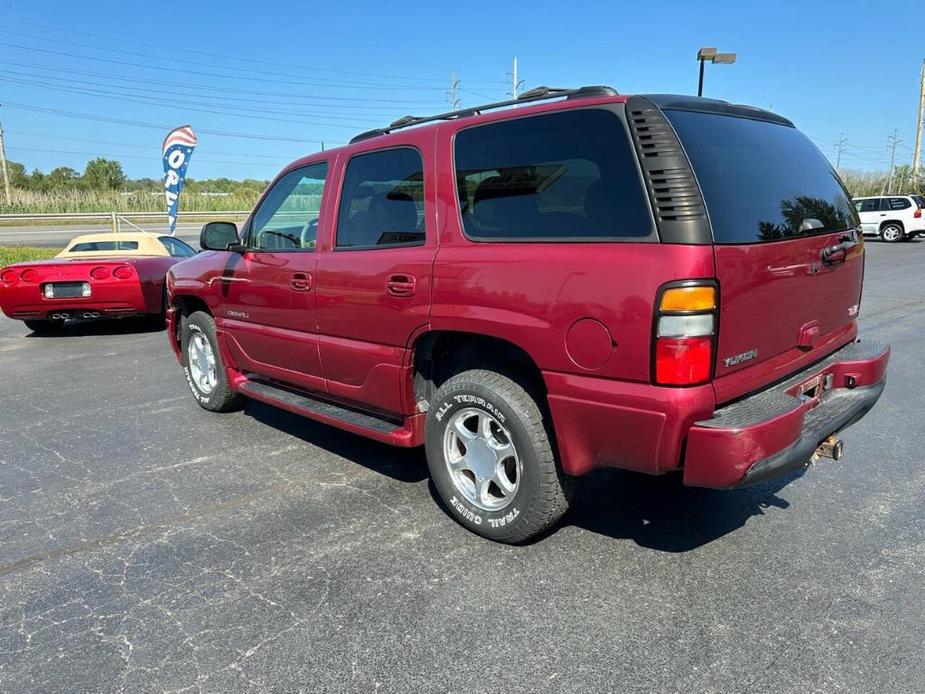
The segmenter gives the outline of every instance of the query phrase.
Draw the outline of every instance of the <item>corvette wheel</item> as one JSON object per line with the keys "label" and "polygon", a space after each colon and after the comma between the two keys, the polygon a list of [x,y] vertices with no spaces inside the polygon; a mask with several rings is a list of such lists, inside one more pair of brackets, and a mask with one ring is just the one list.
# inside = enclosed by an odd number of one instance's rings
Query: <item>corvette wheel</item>
{"label": "corvette wheel", "polygon": [[218,348],[214,321],[208,313],[197,311],[184,318],[181,334],[181,350],[184,370],[189,388],[201,407],[210,411],[225,412],[239,408],[243,397],[232,390],[228,381]]}
{"label": "corvette wheel", "polygon": [[46,319],[48,320],[24,320],[23,322],[28,329],[34,333],[41,334],[46,334],[60,331],[64,325],[64,321],[62,320]]}

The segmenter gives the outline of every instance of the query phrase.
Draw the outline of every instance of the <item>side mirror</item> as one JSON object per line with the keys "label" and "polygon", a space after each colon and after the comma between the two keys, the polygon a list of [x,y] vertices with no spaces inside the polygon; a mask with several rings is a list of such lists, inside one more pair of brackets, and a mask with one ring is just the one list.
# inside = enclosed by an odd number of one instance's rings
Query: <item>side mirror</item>
{"label": "side mirror", "polygon": [[239,243],[237,227],[234,223],[226,222],[209,222],[204,225],[200,234],[200,247],[204,250],[218,250],[223,251],[228,250],[229,245]]}

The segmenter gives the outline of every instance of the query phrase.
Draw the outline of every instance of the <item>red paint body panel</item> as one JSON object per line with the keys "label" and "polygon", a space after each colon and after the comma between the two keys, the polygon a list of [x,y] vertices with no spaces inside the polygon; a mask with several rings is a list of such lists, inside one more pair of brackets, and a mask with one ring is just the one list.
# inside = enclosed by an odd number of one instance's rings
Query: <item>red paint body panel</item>
{"label": "red paint body panel", "polygon": [[[105,316],[156,314],[162,311],[164,282],[167,271],[181,259],[165,256],[74,258],[53,259],[15,264],[2,270],[12,269],[20,272],[31,267],[38,275],[35,282],[0,283],[0,308],[7,316],[17,319],[42,319],[55,312],[70,312],[97,311]],[[91,297],[47,299],[43,294],[43,285],[52,282],[90,282]],[[90,273],[94,268],[105,267],[111,270],[125,264],[134,268],[133,276],[123,280],[111,275],[104,279],[94,279]]]}

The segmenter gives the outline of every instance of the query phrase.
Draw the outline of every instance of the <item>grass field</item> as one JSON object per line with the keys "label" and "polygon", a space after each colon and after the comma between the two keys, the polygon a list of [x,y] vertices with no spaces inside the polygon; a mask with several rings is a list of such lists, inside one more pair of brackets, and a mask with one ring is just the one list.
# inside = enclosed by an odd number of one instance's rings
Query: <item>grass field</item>
{"label": "grass field", "polygon": [[38,248],[22,246],[0,246],[0,268],[14,263],[54,257],[58,253],[60,249]]}
{"label": "grass field", "polygon": [[[13,189],[12,207],[3,207],[0,212],[18,214],[97,212],[155,212],[164,213],[164,200],[162,195],[139,191],[125,194],[118,191],[95,191],[81,190],[42,192]],[[182,192],[180,210],[201,212],[218,211],[250,210],[260,193],[255,190],[241,190],[226,196],[208,196],[189,191]]]}

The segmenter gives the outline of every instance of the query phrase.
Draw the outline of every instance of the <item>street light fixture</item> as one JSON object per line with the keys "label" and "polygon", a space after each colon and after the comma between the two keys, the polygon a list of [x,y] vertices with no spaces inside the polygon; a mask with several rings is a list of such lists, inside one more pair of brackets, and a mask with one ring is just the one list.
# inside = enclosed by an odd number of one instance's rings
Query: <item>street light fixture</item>
{"label": "street light fixture", "polygon": [[707,61],[717,64],[731,64],[735,62],[736,58],[736,53],[718,53],[716,48],[705,47],[698,50],[697,59],[700,64],[699,68],[698,97],[702,96],[704,73],[704,65]]}

